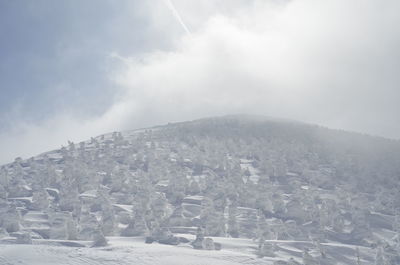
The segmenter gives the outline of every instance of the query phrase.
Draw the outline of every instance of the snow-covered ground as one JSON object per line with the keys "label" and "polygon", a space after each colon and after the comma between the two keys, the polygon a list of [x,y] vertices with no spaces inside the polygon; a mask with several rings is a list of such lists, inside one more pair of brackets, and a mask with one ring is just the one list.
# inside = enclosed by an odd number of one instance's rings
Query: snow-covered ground
{"label": "snow-covered ground", "polygon": [[214,251],[196,250],[188,245],[174,246],[155,244],[145,244],[143,238],[109,238],[109,246],[101,248],[56,246],[40,244],[26,245],[18,245],[4,244],[0,245],[0,264],[5,265],[12,265],[16,264],[23,265],[82,265],[91,264],[95,265],[128,264],[177,265],[182,264],[189,265],[216,264],[220,265],[227,264],[272,264],[270,260],[257,258],[254,254],[246,253],[246,249],[249,244],[243,244],[242,240],[238,240],[237,247],[243,251],[238,251],[230,248],[219,251]]}
{"label": "snow-covered ground", "polygon": [[[254,264],[273,264],[278,261],[288,261],[291,257],[302,265],[302,249],[306,247],[312,247],[312,243],[305,241],[286,241],[278,240],[270,241],[276,248],[276,257],[257,257],[256,253],[257,243],[250,239],[214,238],[215,241],[223,244],[223,249],[218,251],[195,250],[188,244],[182,244],[178,246],[163,245],[157,243],[145,244],[143,237],[126,238],[122,237],[108,237],[109,245],[105,247],[95,248],[85,246],[77,247],[62,246],[62,241],[48,240],[36,240],[33,245],[13,244],[0,244],[0,265],[84,265],[91,264],[95,265],[128,264],[144,265],[148,264],[157,265],[198,265],[213,264],[217,265]],[[356,264],[356,246],[341,244],[323,244],[322,246],[330,258],[327,264]],[[361,264],[373,264],[374,250],[367,248],[359,247],[361,258]],[[193,240],[194,235],[181,235]]]}

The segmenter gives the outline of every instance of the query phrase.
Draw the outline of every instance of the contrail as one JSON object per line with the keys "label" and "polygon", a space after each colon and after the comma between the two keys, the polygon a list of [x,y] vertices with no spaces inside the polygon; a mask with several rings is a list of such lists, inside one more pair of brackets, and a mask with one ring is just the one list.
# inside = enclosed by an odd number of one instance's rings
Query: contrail
{"label": "contrail", "polygon": [[171,10],[174,16],[182,27],[186,33],[190,35],[191,33],[187,26],[186,25],[183,21],[180,15],[177,10],[173,4],[170,0],[164,0],[164,1],[169,9]]}

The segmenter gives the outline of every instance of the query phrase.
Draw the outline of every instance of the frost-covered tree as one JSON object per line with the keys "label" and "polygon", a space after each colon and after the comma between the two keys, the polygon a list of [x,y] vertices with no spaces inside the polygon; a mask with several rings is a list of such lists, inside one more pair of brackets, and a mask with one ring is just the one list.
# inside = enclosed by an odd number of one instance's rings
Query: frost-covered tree
{"label": "frost-covered tree", "polygon": [[93,236],[93,240],[92,247],[102,247],[107,246],[107,240],[102,232],[101,228],[97,228]]}
{"label": "frost-covered tree", "polygon": [[217,212],[214,206],[214,204],[212,200],[206,197],[203,201],[202,206],[203,208],[201,213],[200,218],[202,225],[205,229],[205,235],[210,236],[220,236],[224,235],[224,226],[225,226],[223,214],[219,212]]}
{"label": "frost-covered tree", "polygon": [[359,248],[357,245],[356,250],[356,255],[357,261],[357,265],[361,265],[361,257]]}
{"label": "frost-covered tree", "polygon": [[49,205],[48,193],[43,189],[42,189],[33,193],[32,202],[31,206],[29,207],[33,210],[46,210]]}
{"label": "frost-covered tree", "polygon": [[98,197],[99,203],[101,206],[101,219],[100,224],[102,231],[103,234],[107,236],[113,235],[116,227],[115,215],[112,203],[111,202],[108,193],[109,192],[105,189],[99,189],[98,192]]}
{"label": "frost-covered tree", "polygon": [[173,205],[177,205],[178,204],[182,201],[185,196],[188,185],[188,181],[186,177],[183,173],[184,172],[180,172],[173,170],[173,171],[169,173],[169,183],[166,195],[168,199]]}
{"label": "frost-covered tree", "polygon": [[87,211],[83,211],[80,217],[79,222],[79,226],[78,239],[81,240],[93,240],[95,235],[98,231],[99,227],[101,232],[101,228],[95,214],[91,213]]}
{"label": "frost-covered tree", "polygon": [[67,219],[66,221],[67,237],[68,240],[77,240],[78,238],[78,232],[77,225],[78,225],[76,221],[72,216],[72,213]]}
{"label": "frost-covered tree", "polygon": [[190,182],[189,187],[189,193],[192,195],[196,195],[200,193],[201,191],[199,183],[196,181],[194,180]]}
{"label": "frost-covered tree", "polygon": [[237,220],[237,202],[231,202],[229,206],[228,207],[228,212],[227,231],[228,235],[234,238],[240,237],[239,236],[239,226]]}
{"label": "frost-covered tree", "polygon": [[202,228],[200,227],[198,227],[196,232],[196,236],[195,240],[190,244],[196,249],[202,249],[203,247],[204,236],[204,232]]}
{"label": "frost-covered tree", "polygon": [[318,239],[314,241],[315,248],[319,251],[321,258],[326,258],[327,256],[326,257],[326,252],[324,246],[322,245],[320,240]]}
{"label": "frost-covered tree", "polygon": [[50,226],[51,224],[49,235],[50,239],[56,239],[63,240],[68,239],[68,233],[67,220],[71,217],[70,213],[64,212],[59,212],[51,211],[52,210],[48,211]]}
{"label": "frost-covered tree", "polygon": [[317,265],[320,263],[312,256],[311,256],[308,249],[304,249],[303,254],[303,265]]}
{"label": "frost-covered tree", "polygon": [[283,199],[281,194],[279,193],[274,193],[272,197],[273,211],[275,214],[280,215],[284,214],[286,212],[285,203]]}
{"label": "frost-covered tree", "polygon": [[376,252],[375,259],[375,265],[385,265],[384,255],[383,253],[383,249],[380,245],[380,248],[379,246]]}
{"label": "frost-covered tree", "polygon": [[8,172],[6,168],[4,166],[0,168],[0,185],[2,185],[4,187],[8,187],[9,183],[9,181],[10,177]]}
{"label": "frost-covered tree", "polygon": [[15,232],[19,231],[21,226],[20,227],[21,216],[15,204],[3,204],[1,209],[0,210],[0,223],[3,228],[9,233]]}
{"label": "frost-covered tree", "polygon": [[121,235],[124,236],[139,236],[148,234],[148,229],[143,215],[139,213],[135,213],[137,214],[133,217],[131,219],[128,225],[125,229],[122,230]]}
{"label": "frost-covered tree", "polygon": [[257,238],[261,240],[268,239],[272,239],[272,235],[271,230],[266,220],[265,216],[261,210],[258,211],[257,226]]}
{"label": "frost-covered tree", "polygon": [[0,185],[0,204],[5,204],[7,203],[8,193],[7,189],[1,184]]}
{"label": "frost-covered tree", "polygon": [[168,208],[168,203],[164,195],[165,194],[159,193],[155,195],[155,196],[152,200],[150,205],[152,213],[153,218],[159,223],[161,223],[167,217],[170,212],[170,211]]}
{"label": "frost-covered tree", "polygon": [[264,240],[260,240],[258,247],[258,256],[263,257],[267,256],[268,257],[274,257],[276,256],[274,252],[275,251],[275,247],[273,243]]}

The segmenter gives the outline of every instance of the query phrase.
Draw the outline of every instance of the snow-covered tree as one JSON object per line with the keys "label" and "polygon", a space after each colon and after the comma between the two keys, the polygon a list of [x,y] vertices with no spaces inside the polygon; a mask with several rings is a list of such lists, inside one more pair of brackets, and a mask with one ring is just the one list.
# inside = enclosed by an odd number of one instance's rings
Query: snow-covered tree
{"label": "snow-covered tree", "polygon": [[264,240],[261,242],[260,240],[259,245],[258,252],[257,252],[260,257],[266,257],[264,256],[270,257],[274,257],[276,256],[274,252],[275,251],[275,247],[273,243]]}
{"label": "snow-covered tree", "polygon": [[320,263],[312,256],[311,256],[308,249],[304,249],[303,254],[303,265],[317,265]]}
{"label": "snow-covered tree", "polygon": [[237,202],[231,202],[229,206],[226,208],[228,208],[228,212],[227,231],[228,235],[232,236],[231,237],[235,238],[239,237],[239,226],[237,220]]}
{"label": "snow-covered tree", "polygon": [[200,217],[202,224],[205,229],[205,234],[209,236],[220,236],[224,235],[225,228],[224,218],[222,213],[216,211],[214,204],[212,200],[206,197],[203,201],[202,206],[203,208]]}
{"label": "snow-covered tree", "polygon": [[44,210],[49,206],[48,193],[43,189],[42,189],[33,193],[31,208],[31,209],[36,210]]}
{"label": "snow-covered tree", "polygon": [[356,255],[357,261],[357,265],[361,265],[361,257],[359,248],[357,245],[356,250]]}
{"label": "snow-covered tree", "polygon": [[95,232],[93,236],[93,240],[92,247],[103,247],[107,245],[107,240],[102,232],[101,228],[98,228]]}
{"label": "snow-covered tree", "polygon": [[111,203],[107,190],[101,188],[98,192],[98,199],[100,203],[101,207],[101,219],[100,224],[103,234],[107,236],[113,235],[116,227],[115,215],[112,203]]}
{"label": "snow-covered tree", "polygon": [[377,249],[375,257],[375,265],[385,265],[385,261],[384,256],[383,249],[380,245]]}
{"label": "snow-covered tree", "polygon": [[5,204],[0,211],[0,222],[2,227],[9,233],[15,232],[19,231],[21,226],[20,225],[21,216],[15,204],[8,204],[10,205]]}

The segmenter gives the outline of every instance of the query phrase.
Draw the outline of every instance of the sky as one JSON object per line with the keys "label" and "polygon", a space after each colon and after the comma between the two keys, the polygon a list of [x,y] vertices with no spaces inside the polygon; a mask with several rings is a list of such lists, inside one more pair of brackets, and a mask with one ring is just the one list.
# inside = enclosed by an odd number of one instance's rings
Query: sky
{"label": "sky", "polygon": [[213,116],[242,113],[286,118],[400,140],[400,15],[400,2],[396,0],[202,0],[118,0],[59,0],[0,0],[0,164],[13,161],[17,157],[25,158],[66,145],[68,140],[77,142],[105,133]]}

